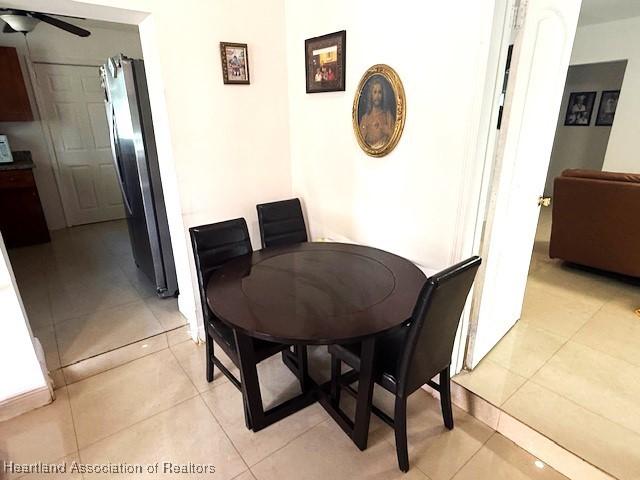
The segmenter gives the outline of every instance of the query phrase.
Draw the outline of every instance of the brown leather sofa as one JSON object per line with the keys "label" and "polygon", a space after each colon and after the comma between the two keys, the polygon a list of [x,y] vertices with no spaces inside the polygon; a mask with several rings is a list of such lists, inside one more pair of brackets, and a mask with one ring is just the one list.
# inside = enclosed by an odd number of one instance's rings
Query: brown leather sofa
{"label": "brown leather sofa", "polygon": [[557,258],[578,264],[640,278],[640,174],[631,174],[572,169],[566,170],[554,181],[552,229],[549,254],[551,258]]}

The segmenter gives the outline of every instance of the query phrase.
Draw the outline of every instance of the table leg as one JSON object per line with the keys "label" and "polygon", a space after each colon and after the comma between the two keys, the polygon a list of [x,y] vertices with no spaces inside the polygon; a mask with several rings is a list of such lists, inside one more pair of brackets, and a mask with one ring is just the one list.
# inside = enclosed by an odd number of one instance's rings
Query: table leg
{"label": "table leg", "polygon": [[360,362],[360,373],[358,383],[358,393],[356,403],[356,410],[353,428],[352,439],[356,445],[361,450],[365,450],[367,447],[369,426],[371,414],[372,399],[374,386],[375,338],[370,338],[362,342]]}
{"label": "table leg", "polygon": [[307,345],[293,345],[293,352],[288,349],[282,351],[282,361],[298,379],[300,383],[301,390],[303,393],[308,391],[312,387],[314,383],[310,378],[308,372],[308,362]]}
{"label": "table leg", "polygon": [[316,401],[315,388],[308,388],[302,394],[281,403],[265,411],[263,406],[259,383],[256,358],[252,338],[234,330],[235,339],[239,359],[243,399],[247,411],[248,421],[254,433],[310,405]]}
{"label": "table leg", "polygon": [[252,338],[234,331],[235,338],[239,361],[239,367],[241,378],[241,387],[244,405],[245,405],[245,418],[247,426],[251,425],[250,429],[257,430],[263,421],[264,414],[260,389],[257,372],[257,364],[254,351]]}

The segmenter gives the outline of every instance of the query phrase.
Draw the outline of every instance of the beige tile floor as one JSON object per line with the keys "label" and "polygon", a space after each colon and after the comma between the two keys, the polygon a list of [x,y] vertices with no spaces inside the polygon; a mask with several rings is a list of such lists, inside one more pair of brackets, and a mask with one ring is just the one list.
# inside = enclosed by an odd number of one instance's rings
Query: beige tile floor
{"label": "beige tile floor", "polygon": [[[360,452],[320,407],[315,404],[258,433],[246,431],[240,394],[217,369],[214,383],[204,382],[203,348],[189,340],[173,337],[171,346],[59,389],[54,403],[0,424],[0,459],[24,463],[78,461],[84,464],[154,464],[160,462],[213,465],[216,473],[208,475],[129,475],[63,474],[56,476],[27,476],[23,478],[155,478],[202,478],[247,480],[290,479],[368,479],[383,480],[401,478],[429,480],[463,479],[520,480],[559,480],[565,477],[539,463],[532,456],[463,411],[454,409],[456,428],[449,432],[443,427],[438,401],[425,391],[418,391],[410,398],[408,418],[411,469],[405,476],[397,469],[393,431],[375,418],[371,423],[369,449]],[[297,381],[276,355],[258,366],[265,404],[281,400],[297,392]],[[328,370],[326,348],[311,349],[312,370],[317,378],[326,378]],[[376,403],[387,410],[393,400],[385,392],[375,391]],[[0,478],[18,478],[18,475],[0,474]]]}
{"label": "beige tile floor", "polygon": [[9,254],[20,292],[34,334],[40,341],[44,349],[48,368],[57,387],[104,369],[168,346],[168,339],[161,334],[184,326],[187,320],[178,312],[176,299],[158,299],[151,284],[136,268],[132,255],[126,223],[122,220],[75,227],[52,232],[52,243],[10,250]]}
{"label": "beige tile floor", "polygon": [[548,242],[550,234],[550,212],[546,209],[540,218],[521,319],[472,373],[458,375],[454,380],[570,451],[621,480],[640,479],[640,318],[633,311],[640,306],[640,284],[570,267],[548,257]]}

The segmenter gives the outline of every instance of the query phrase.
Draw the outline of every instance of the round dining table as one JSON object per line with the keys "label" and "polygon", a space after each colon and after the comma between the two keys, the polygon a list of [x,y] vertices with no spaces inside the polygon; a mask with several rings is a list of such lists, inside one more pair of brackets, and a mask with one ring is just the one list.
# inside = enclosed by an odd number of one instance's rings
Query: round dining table
{"label": "round dining table", "polygon": [[[360,449],[366,448],[374,379],[375,338],[403,325],[410,318],[419,293],[426,279],[424,273],[409,260],[385,251],[361,245],[323,242],[306,242],[286,246],[266,248],[234,259],[226,263],[212,275],[207,286],[207,302],[214,315],[234,330],[240,368],[243,396],[252,421],[252,429],[256,431],[318,400]],[[319,385],[309,377],[302,394],[264,412],[262,403],[255,362],[253,357],[251,337],[273,342],[296,345],[361,343],[361,361],[355,419],[351,420],[326,393],[327,384]],[[300,365],[295,356],[284,354],[283,358],[288,367],[298,375],[307,365]]]}

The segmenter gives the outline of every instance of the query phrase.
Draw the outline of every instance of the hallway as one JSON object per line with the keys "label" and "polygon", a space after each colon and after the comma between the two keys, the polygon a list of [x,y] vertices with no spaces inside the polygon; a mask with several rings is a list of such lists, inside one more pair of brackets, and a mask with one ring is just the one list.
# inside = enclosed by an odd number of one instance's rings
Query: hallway
{"label": "hallway", "polygon": [[[56,387],[72,382],[103,369],[95,363],[102,361],[110,365],[122,363],[114,357],[125,355],[127,361],[149,352],[149,347],[157,344],[157,339],[146,342],[141,341],[186,325],[186,320],[177,310],[177,298],[161,299],[156,296],[151,283],[136,267],[133,259],[126,222],[118,221],[90,224],[51,232],[52,243],[16,249],[9,251],[14,272],[34,336],[40,340],[46,355],[47,365]],[[102,358],[94,357],[125,346],[129,347]]]}

